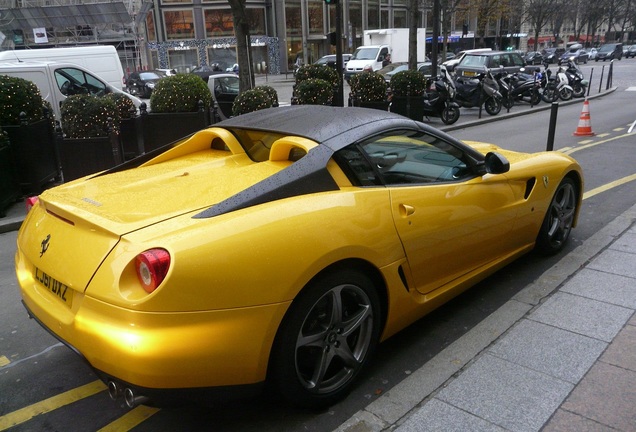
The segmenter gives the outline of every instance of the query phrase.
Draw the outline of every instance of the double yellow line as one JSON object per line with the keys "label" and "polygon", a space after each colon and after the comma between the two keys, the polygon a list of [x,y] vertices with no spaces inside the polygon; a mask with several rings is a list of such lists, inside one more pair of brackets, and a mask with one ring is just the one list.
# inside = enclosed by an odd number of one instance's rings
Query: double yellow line
{"label": "double yellow line", "polygon": [[[98,380],[57,395],[0,417],[0,432],[26,422],[39,415],[47,413],[96,394],[106,390],[107,388],[102,382]],[[160,409],[143,406],[139,406],[113,422],[101,429],[100,432],[122,431],[126,431],[131,429],[159,411]]]}

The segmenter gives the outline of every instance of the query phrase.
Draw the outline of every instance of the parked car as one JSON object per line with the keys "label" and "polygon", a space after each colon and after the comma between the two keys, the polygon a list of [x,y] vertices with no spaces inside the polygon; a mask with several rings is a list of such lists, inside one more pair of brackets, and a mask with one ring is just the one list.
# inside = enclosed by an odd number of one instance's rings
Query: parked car
{"label": "parked car", "polygon": [[557,63],[562,54],[565,53],[565,48],[559,47],[555,47],[553,48],[546,48],[541,51],[542,54],[544,58],[544,61],[548,63],[553,64]]}
{"label": "parked car", "polygon": [[[404,63],[395,68],[388,72],[382,74],[384,77],[387,83],[389,83],[392,77],[397,73],[408,69],[408,64]],[[424,62],[422,63],[418,63],[417,70],[425,75],[425,76],[430,77],[432,74],[432,62]]]}
{"label": "parked car", "polygon": [[636,57],[636,45],[631,45],[628,50],[625,56],[627,58],[632,58]]}
{"label": "parked car", "polygon": [[500,51],[490,51],[492,52],[472,53],[467,53],[453,70],[457,76],[472,77],[482,72],[484,68],[500,70],[502,67],[508,73],[514,73],[519,72],[526,64],[520,54],[516,52]]}
{"label": "parked car", "polygon": [[601,61],[612,60],[621,60],[623,55],[623,43],[607,43],[609,44],[604,44],[599,47],[595,61],[603,60]]}
{"label": "parked car", "polygon": [[207,82],[210,75],[220,74],[221,73],[225,73],[226,66],[219,63],[212,63],[209,65],[202,65],[195,68],[190,71],[190,73],[200,76],[203,80]]}
{"label": "parked car", "polygon": [[223,72],[210,75],[209,74],[207,83],[212,95],[213,101],[219,109],[217,114],[221,120],[222,120],[232,117],[232,107],[235,100],[239,93],[239,76],[236,74]]}
{"label": "parked car", "polygon": [[112,397],[134,407],[144,395],[150,398],[216,389],[224,399],[233,390],[254,391],[265,386],[295,405],[326,408],[345,397],[369,364],[379,343],[530,250],[553,255],[563,249],[577,220],[583,193],[583,173],[577,161],[562,152],[519,153],[484,143],[464,143],[425,124],[382,110],[301,105],[262,110],[237,116],[111,170],[44,191],[32,206],[18,234],[15,267],[21,298],[30,315],[86,361],[108,385]]}
{"label": "parked car", "polygon": [[463,57],[468,53],[490,52],[493,49],[489,48],[481,48],[483,49],[478,49],[466,50],[458,52],[452,59],[448,59],[444,62],[442,64],[446,67],[448,71],[452,71],[456,65],[460,62]]}
{"label": "parked car", "polygon": [[152,70],[148,71],[131,72],[126,81],[126,86],[129,93],[142,98],[148,98],[150,97],[155,86],[158,81],[165,76],[160,72]]}
{"label": "parked car", "polygon": [[538,51],[528,51],[524,57],[524,61],[525,60],[527,65],[541,65],[543,62],[543,55]]}
{"label": "parked car", "polygon": [[595,48],[593,47],[586,49],[586,50],[588,54],[588,60],[595,60],[597,56],[597,51],[599,51]]}
{"label": "parked car", "polygon": [[[336,68],[336,55],[326,55],[317,60],[314,64],[323,65],[329,66],[330,67],[335,70]],[[343,68],[344,68],[351,57],[351,54],[342,54],[343,60]]]}
{"label": "parked car", "polygon": [[570,60],[577,64],[582,63],[586,64],[589,56],[586,50],[584,50],[581,44],[575,44],[568,49],[565,53],[563,53],[559,59],[558,64],[566,63]]}
{"label": "parked car", "polygon": [[159,69],[154,69],[157,73],[161,73],[166,76],[170,76],[178,74],[177,73],[177,71],[175,69],[171,68],[161,68]]}

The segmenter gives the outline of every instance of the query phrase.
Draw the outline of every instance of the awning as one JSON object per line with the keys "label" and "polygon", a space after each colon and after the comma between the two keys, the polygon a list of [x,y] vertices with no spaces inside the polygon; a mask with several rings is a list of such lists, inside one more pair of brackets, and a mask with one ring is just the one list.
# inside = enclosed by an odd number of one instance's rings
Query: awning
{"label": "awning", "polygon": [[[548,42],[554,39],[552,36],[544,36],[538,38],[538,43],[541,44],[547,42]],[[530,39],[529,37],[527,44],[530,45],[534,44],[535,42],[535,40],[532,36]]]}
{"label": "awning", "polygon": [[28,33],[35,28],[74,28],[88,26],[94,26],[113,23],[122,24],[131,24],[133,20],[123,2],[112,2],[110,3],[98,3],[75,5],[13,8],[14,9],[0,9],[0,18],[3,24],[3,30],[21,30]]}

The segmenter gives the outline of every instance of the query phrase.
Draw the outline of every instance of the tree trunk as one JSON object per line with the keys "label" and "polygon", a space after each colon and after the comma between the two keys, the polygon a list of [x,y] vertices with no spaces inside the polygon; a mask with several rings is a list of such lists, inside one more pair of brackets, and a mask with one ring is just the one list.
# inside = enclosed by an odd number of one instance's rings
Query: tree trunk
{"label": "tree trunk", "polygon": [[237,41],[237,57],[239,68],[239,92],[241,93],[254,87],[254,73],[251,64],[251,49],[249,25],[246,12],[245,4],[245,0],[228,0],[232,11],[234,22],[234,30]]}

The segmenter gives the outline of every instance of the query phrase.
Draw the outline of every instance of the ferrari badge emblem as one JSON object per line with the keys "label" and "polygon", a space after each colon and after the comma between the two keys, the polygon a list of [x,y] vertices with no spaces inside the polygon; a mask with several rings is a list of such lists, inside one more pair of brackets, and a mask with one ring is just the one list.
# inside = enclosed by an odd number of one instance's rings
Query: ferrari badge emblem
{"label": "ferrari badge emblem", "polygon": [[46,252],[48,249],[51,236],[50,233],[41,243],[40,257],[42,257]]}

